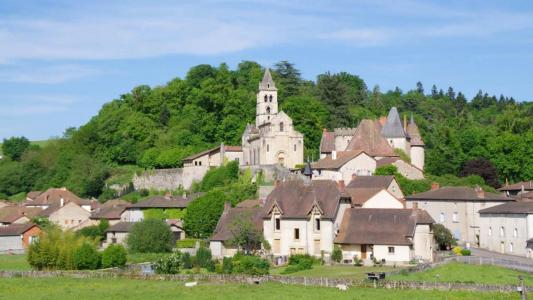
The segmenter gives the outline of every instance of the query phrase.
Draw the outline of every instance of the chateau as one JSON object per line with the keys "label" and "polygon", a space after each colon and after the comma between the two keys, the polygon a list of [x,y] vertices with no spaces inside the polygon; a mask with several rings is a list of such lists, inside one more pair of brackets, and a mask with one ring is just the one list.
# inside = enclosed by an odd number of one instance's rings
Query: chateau
{"label": "chateau", "polygon": [[295,130],[293,126],[292,119],[282,111],[278,111],[278,100],[277,89],[273,80],[269,69],[267,67],[263,78],[259,85],[256,102],[256,120],[255,124],[248,124],[242,137],[242,152],[243,156],[242,165],[272,165],[277,164],[289,168],[293,168],[297,165],[303,163],[304,135]]}

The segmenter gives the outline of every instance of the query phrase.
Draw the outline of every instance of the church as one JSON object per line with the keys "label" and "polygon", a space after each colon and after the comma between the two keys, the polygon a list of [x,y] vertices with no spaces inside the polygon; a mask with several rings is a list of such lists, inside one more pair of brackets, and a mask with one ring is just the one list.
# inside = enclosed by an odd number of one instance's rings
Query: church
{"label": "church", "polygon": [[295,167],[300,164],[303,164],[304,138],[303,134],[294,129],[292,119],[282,111],[278,111],[278,100],[277,89],[273,80],[269,69],[267,68],[259,85],[256,102],[256,117],[255,124],[248,124],[242,137],[242,148],[243,154],[242,165],[258,166],[261,165],[279,165],[290,169]]}

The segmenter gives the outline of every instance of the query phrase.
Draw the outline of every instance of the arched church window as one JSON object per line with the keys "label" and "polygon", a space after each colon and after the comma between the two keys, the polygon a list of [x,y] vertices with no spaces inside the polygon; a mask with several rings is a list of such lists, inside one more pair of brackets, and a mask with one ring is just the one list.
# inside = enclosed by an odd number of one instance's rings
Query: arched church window
{"label": "arched church window", "polygon": [[268,97],[266,94],[264,97],[264,102],[267,102]]}
{"label": "arched church window", "polygon": [[272,101],[273,98],[271,94],[269,97],[269,102],[273,102]]}
{"label": "arched church window", "polygon": [[284,130],[284,124],[282,121],[279,125],[280,132],[283,132]]}
{"label": "arched church window", "polygon": [[271,110],[270,107],[267,107],[266,110],[267,114],[270,114]]}

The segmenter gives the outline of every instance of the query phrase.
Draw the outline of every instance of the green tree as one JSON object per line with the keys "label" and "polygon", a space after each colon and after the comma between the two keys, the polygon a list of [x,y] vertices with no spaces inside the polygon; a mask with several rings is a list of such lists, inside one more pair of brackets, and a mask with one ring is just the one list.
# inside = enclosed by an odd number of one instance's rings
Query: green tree
{"label": "green tree", "polygon": [[126,250],[122,245],[118,244],[112,244],[107,247],[102,253],[102,268],[122,267],[126,265],[127,259],[127,254]]}
{"label": "green tree", "polygon": [[159,253],[170,252],[173,246],[172,241],[172,233],[169,226],[164,221],[156,219],[146,219],[142,221],[134,224],[128,236],[127,243],[129,250],[133,253]]}
{"label": "green tree", "polygon": [[4,155],[16,161],[20,161],[25,151],[30,148],[30,143],[28,139],[24,137],[11,137],[11,138],[3,140],[2,146],[2,150]]}

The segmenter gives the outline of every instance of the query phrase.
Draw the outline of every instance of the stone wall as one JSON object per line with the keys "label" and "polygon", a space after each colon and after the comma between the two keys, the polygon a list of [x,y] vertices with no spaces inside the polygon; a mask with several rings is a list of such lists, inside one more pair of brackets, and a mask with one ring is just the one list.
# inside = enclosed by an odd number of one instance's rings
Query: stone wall
{"label": "stone wall", "polygon": [[135,190],[147,189],[150,190],[174,190],[183,185],[183,169],[179,168],[172,169],[160,169],[148,170],[144,172],[140,175],[135,174],[132,180]]}

